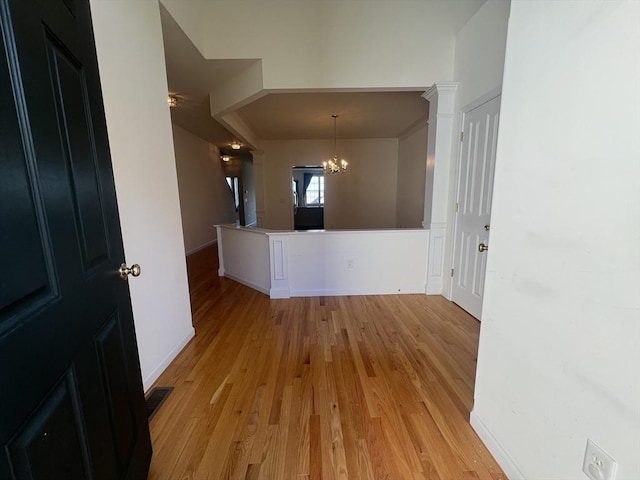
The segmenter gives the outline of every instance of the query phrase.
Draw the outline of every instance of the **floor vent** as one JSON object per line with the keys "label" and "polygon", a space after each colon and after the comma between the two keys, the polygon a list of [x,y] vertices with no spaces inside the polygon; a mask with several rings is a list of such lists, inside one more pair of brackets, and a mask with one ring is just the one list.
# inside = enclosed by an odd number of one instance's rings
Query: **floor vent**
{"label": "floor vent", "polygon": [[147,417],[149,422],[159,409],[169,395],[173,391],[174,387],[157,387],[153,388],[146,398],[146,405]]}

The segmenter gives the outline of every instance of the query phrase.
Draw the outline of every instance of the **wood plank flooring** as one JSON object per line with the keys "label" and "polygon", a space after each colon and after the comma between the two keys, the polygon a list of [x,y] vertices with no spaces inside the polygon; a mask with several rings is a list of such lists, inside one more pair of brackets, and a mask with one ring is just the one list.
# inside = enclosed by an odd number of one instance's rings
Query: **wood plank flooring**
{"label": "wood plank flooring", "polygon": [[196,337],[155,383],[176,388],[150,423],[154,451],[149,479],[261,479],[276,480],[357,479],[507,480],[467,422],[472,404],[479,323],[456,306],[439,296],[407,295],[300,298],[277,301],[231,280],[217,277],[217,253],[212,247],[188,257],[188,268]]}

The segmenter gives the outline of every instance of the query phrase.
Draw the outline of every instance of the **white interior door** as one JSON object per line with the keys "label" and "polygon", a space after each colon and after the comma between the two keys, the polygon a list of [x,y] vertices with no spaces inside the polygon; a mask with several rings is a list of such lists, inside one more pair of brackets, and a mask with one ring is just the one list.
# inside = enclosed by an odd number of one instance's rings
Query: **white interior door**
{"label": "white interior door", "polygon": [[458,166],[456,215],[455,220],[455,237],[452,280],[452,300],[479,320],[481,315],[489,240],[491,207],[500,103],[500,95],[464,114],[462,143]]}

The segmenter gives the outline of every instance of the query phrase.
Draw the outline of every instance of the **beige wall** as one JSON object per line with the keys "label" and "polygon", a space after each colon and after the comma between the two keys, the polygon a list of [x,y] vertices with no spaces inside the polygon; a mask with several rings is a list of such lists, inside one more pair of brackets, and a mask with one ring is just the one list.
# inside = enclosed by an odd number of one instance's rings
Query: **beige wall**
{"label": "beige wall", "polygon": [[[338,154],[349,162],[349,170],[343,175],[327,175],[325,179],[325,229],[336,229],[394,228],[396,224],[396,198],[398,147],[397,139],[338,140]],[[291,170],[292,166],[319,165],[333,153],[333,140],[294,140],[290,141],[261,141],[264,166],[262,178],[258,178],[260,170],[256,170],[256,182],[262,181],[264,186],[265,228],[282,229],[291,229],[293,220],[292,205]]]}
{"label": "beige wall", "polygon": [[108,133],[118,200],[123,239],[127,264],[138,263],[143,267],[141,276],[129,282],[144,385],[147,389],[193,335],[176,173],[169,109],[167,103],[167,84],[158,2],[139,2],[108,0],[91,0],[91,6]]}
{"label": "beige wall", "polygon": [[398,150],[397,190],[396,223],[397,228],[421,228],[422,224],[425,198],[425,183],[427,152],[427,127],[426,123],[399,139]]}
{"label": "beige wall", "polygon": [[179,191],[183,233],[186,253],[191,253],[213,242],[216,237],[215,224],[234,222],[236,215],[232,197],[222,169],[218,149],[214,146],[174,124],[173,129],[173,134]]}

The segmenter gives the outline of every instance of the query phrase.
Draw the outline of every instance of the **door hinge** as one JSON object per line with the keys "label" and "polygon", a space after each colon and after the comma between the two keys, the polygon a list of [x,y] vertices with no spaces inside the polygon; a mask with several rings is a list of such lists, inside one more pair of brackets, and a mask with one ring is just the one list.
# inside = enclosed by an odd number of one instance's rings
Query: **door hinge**
{"label": "door hinge", "polygon": [[459,205],[458,201],[455,205],[455,213],[458,213],[459,211]]}
{"label": "door hinge", "polygon": [[454,270],[455,269],[451,268],[450,276],[453,277],[454,275]]}
{"label": "door hinge", "polygon": [[460,142],[463,142],[464,140],[464,132],[463,130],[460,134]]}

